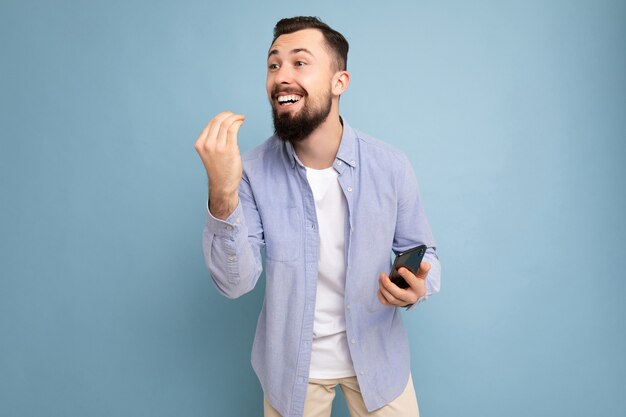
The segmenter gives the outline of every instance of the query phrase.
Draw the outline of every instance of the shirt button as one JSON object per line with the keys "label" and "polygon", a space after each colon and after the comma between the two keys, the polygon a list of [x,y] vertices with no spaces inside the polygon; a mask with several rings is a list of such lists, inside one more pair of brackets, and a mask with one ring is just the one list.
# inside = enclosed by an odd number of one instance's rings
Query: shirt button
{"label": "shirt button", "polygon": [[347,190],[350,192],[352,192],[352,187],[348,187]]}
{"label": "shirt button", "polygon": [[351,160],[351,164],[354,165],[356,164],[355,160]]}
{"label": "shirt button", "polygon": [[342,161],[338,161],[337,164],[338,166],[342,165]]}
{"label": "shirt button", "polygon": [[348,309],[350,309],[350,304],[347,304],[346,307]]}
{"label": "shirt button", "polygon": [[360,371],[360,375],[364,375],[366,373],[364,371]]}
{"label": "shirt button", "polygon": [[226,230],[230,231],[234,228],[230,225],[227,225],[226,228]]}
{"label": "shirt button", "polygon": [[354,344],[356,343],[356,340],[355,339],[351,339],[351,343]]}
{"label": "shirt button", "polygon": [[232,255],[227,258],[231,261],[235,261],[236,260],[236,256],[232,256]]}

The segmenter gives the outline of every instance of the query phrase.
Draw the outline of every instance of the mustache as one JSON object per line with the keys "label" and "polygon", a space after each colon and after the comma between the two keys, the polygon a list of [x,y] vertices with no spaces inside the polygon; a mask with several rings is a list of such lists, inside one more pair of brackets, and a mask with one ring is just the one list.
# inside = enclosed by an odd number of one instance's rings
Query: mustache
{"label": "mustache", "polygon": [[294,94],[296,94],[304,97],[308,95],[308,93],[304,90],[299,88],[291,87],[285,87],[275,86],[272,90],[271,94],[273,99],[276,99],[277,95],[281,93]]}

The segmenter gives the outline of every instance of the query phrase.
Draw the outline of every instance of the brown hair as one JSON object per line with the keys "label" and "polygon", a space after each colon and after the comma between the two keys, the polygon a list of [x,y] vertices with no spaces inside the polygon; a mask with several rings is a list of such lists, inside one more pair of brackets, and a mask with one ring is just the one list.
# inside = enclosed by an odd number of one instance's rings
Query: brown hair
{"label": "brown hair", "polygon": [[279,36],[299,31],[305,29],[316,29],[321,31],[325,39],[327,46],[335,57],[335,62],[336,70],[347,70],[347,57],[349,48],[349,44],[343,35],[331,28],[317,17],[303,16],[297,16],[295,17],[280,19],[276,24],[274,30],[274,37],[271,44],[273,44]]}

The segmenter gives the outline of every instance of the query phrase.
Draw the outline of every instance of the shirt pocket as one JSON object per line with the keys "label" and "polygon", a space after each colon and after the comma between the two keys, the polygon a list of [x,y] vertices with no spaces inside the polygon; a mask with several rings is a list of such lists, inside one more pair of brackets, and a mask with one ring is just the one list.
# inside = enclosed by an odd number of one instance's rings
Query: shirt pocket
{"label": "shirt pocket", "polygon": [[264,216],[263,223],[266,255],[266,259],[273,261],[284,262],[296,260],[299,256],[301,243],[300,217],[296,207],[289,207],[285,208],[275,208],[271,210]]}

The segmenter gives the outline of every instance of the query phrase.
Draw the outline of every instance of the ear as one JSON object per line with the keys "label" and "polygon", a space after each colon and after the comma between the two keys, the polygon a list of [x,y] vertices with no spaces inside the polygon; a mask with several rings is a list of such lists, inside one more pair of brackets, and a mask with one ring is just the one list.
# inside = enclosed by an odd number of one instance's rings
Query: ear
{"label": "ear", "polygon": [[331,88],[333,95],[339,96],[347,89],[350,82],[350,74],[346,71],[337,71],[333,77],[332,80]]}

